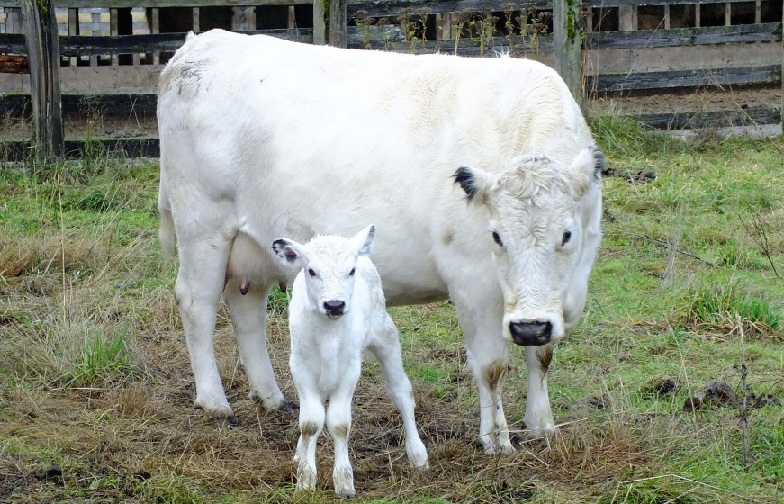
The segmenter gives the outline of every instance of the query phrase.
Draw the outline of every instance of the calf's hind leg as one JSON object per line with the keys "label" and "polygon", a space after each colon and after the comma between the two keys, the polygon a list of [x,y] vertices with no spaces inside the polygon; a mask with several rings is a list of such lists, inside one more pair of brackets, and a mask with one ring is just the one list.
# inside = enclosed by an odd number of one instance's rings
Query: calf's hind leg
{"label": "calf's hind leg", "polygon": [[415,401],[412,394],[412,387],[402,365],[402,354],[399,333],[391,318],[386,314],[382,337],[373,339],[368,348],[380,362],[385,379],[385,383],[388,394],[393,404],[401,415],[406,437],[406,450],[410,465],[417,468],[428,469],[428,455],[426,449],[419,436],[415,420]]}

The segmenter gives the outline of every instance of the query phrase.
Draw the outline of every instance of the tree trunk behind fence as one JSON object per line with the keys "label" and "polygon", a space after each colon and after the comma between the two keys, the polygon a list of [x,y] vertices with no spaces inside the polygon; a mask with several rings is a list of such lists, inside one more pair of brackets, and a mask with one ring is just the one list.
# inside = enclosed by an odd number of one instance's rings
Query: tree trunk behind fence
{"label": "tree trunk behind fence", "polygon": [[554,26],[554,52],[555,68],[564,80],[576,101],[583,107],[584,103],[584,96],[582,78],[582,43],[581,0],[554,0],[553,20]]}
{"label": "tree trunk behind fence", "polygon": [[37,159],[42,160],[63,155],[63,127],[60,94],[59,71],[59,38],[53,0],[23,0],[22,13],[26,36],[31,82],[31,94],[34,129],[34,149]]}

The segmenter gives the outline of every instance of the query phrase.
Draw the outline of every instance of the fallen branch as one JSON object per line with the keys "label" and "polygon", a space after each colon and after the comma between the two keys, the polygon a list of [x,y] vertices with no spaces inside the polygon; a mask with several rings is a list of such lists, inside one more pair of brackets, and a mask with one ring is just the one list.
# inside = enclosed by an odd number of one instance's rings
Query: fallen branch
{"label": "fallen branch", "polygon": [[635,235],[626,233],[626,236],[633,239],[648,241],[657,246],[667,249],[667,250],[699,261],[711,267],[716,267],[716,264],[706,260],[695,254],[673,247],[673,244],[669,241],[642,235]]}

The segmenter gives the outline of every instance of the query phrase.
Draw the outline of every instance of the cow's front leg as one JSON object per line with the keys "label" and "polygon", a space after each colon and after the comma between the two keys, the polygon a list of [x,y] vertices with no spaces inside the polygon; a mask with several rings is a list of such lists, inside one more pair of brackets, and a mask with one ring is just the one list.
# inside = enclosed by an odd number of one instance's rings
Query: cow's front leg
{"label": "cow's front leg", "polygon": [[527,397],[526,412],[524,418],[529,437],[535,438],[553,435],[557,433],[553,418],[548,394],[546,374],[553,355],[554,345],[552,343],[542,346],[525,346],[527,370]]}
{"label": "cow's front leg", "polygon": [[223,389],[214,353],[213,336],[216,319],[217,306],[224,283],[225,271],[228,258],[229,243],[221,235],[210,238],[201,237],[189,241],[183,240],[178,244],[180,264],[175,286],[175,295],[182,320],[196,387],[195,406],[202,409],[206,416],[216,418],[224,418],[233,421],[234,416]]}
{"label": "cow's front leg", "polygon": [[285,409],[289,406],[277,384],[275,375],[268,352],[265,324],[268,288],[251,284],[249,289],[243,296],[240,283],[234,279],[227,285],[224,291],[224,298],[229,308],[231,319],[237,339],[243,366],[248,377],[250,388],[249,398],[259,400],[267,410]]}
{"label": "cow's front leg", "polygon": [[467,357],[479,390],[480,414],[480,438],[485,452],[489,454],[509,454],[516,451],[511,444],[507,421],[504,414],[501,396],[501,384],[508,368],[508,351],[505,341],[498,337],[488,335],[484,338],[473,338],[467,341]]}
{"label": "cow's front leg", "polygon": [[348,438],[351,426],[351,404],[353,392],[353,388],[350,392],[340,391],[330,397],[326,421],[328,429],[334,444],[334,458],[333,481],[335,491],[341,498],[354,498],[356,493],[354,488],[353,471],[349,458],[348,447]]}

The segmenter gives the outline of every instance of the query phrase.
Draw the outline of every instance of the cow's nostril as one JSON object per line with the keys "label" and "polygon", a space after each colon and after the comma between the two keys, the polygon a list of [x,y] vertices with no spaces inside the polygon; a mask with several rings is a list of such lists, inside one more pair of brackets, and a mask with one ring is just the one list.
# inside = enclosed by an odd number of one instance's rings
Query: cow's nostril
{"label": "cow's nostril", "polygon": [[340,314],[344,311],[346,303],[343,301],[331,300],[329,301],[325,301],[323,304],[325,310],[330,313]]}
{"label": "cow's nostril", "polygon": [[544,345],[550,342],[552,334],[552,323],[548,321],[543,322],[541,321],[517,321],[509,323],[509,330],[513,340],[517,344],[523,346],[539,346]]}

